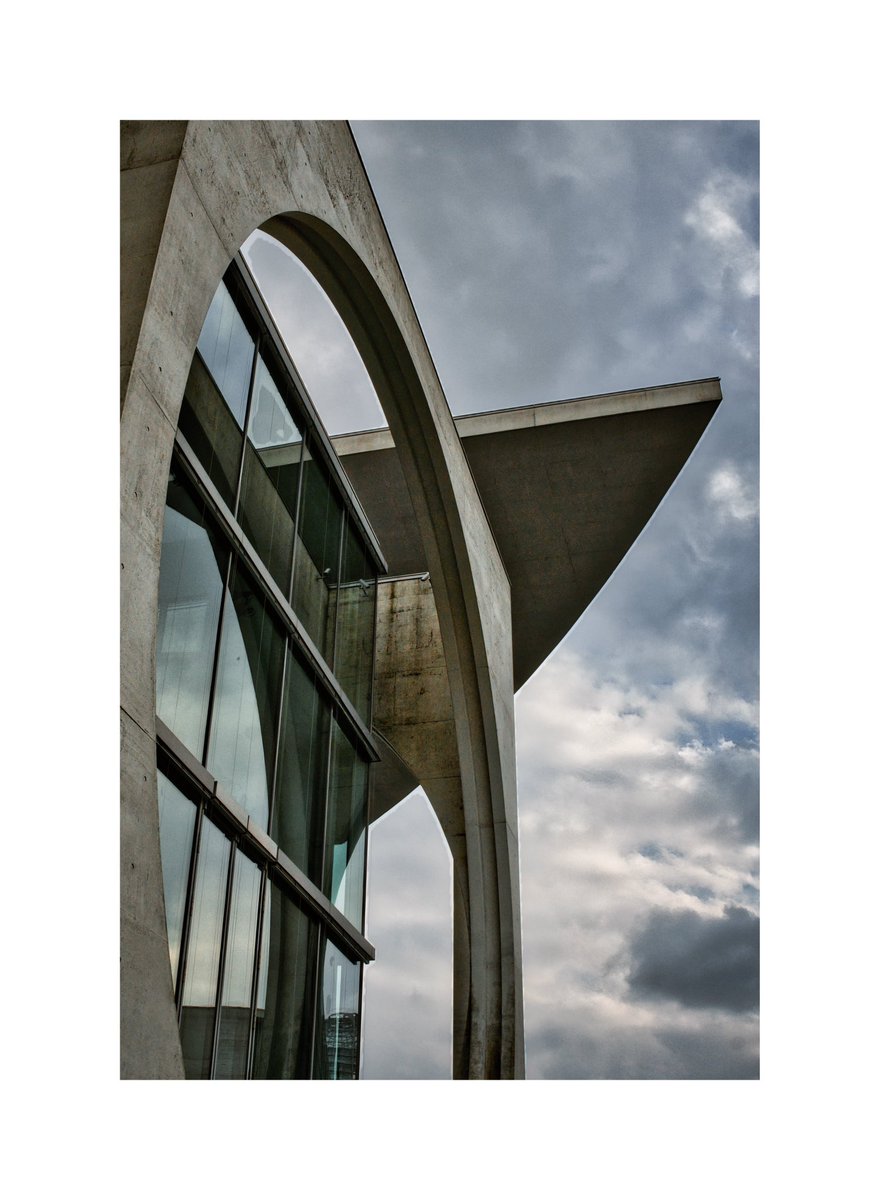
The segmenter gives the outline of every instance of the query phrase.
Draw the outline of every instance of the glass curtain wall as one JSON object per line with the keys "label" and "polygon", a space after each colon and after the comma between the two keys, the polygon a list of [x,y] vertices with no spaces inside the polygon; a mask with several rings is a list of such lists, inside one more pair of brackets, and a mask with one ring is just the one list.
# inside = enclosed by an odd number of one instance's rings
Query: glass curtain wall
{"label": "glass curtain wall", "polygon": [[[203,768],[210,785],[187,786],[192,774],[172,762],[173,780],[160,773],[160,830],[170,955],[188,1078],[355,1078],[358,1064],[361,965],[337,948],[339,921],[362,931],[370,744],[369,733],[377,574],[382,565],[295,373],[238,265],[232,264],[209,309],[185,391],[175,458],[169,482],[162,549],[157,652],[157,716]],[[227,826],[211,797],[221,789],[240,813],[247,837]],[[259,849],[271,837],[296,870],[280,875],[272,852]],[[328,898],[329,915],[309,897],[309,886]],[[175,747],[163,743],[164,760],[172,761]]]}

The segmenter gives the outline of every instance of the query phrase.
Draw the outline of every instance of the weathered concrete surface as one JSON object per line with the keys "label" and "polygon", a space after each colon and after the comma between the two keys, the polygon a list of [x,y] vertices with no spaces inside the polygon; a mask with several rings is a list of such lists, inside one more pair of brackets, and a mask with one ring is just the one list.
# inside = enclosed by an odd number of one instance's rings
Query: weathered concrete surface
{"label": "weathered concrete surface", "polygon": [[[371,819],[375,819],[411,790],[406,781],[416,778],[431,801],[452,852],[454,905],[453,1072],[456,1078],[466,1077],[471,1049],[469,1018],[471,1002],[470,963],[475,954],[492,952],[481,939],[481,926],[472,927],[471,915],[477,902],[474,892],[481,885],[469,849],[474,837],[492,840],[499,836],[503,845],[494,850],[518,863],[518,847],[515,823],[511,829],[504,819],[472,829],[463,801],[461,774],[452,695],[431,581],[424,576],[382,581],[379,586],[376,645],[374,726],[403,760],[409,774],[383,780],[385,790],[374,784]],[[488,909],[490,922],[502,922],[503,896],[496,901],[491,888],[479,899]],[[505,961],[499,957],[492,963],[497,975],[517,977],[521,967],[517,956]],[[517,878],[508,897],[508,907],[519,906]],[[519,934],[518,920],[509,935]]]}
{"label": "weathered concrete surface", "polygon": [[[304,260],[336,303],[366,363],[392,430],[432,583],[449,684],[459,765],[468,889],[463,904],[469,929],[468,1002],[457,1072],[481,1079],[524,1075],[519,959],[519,914],[510,650],[510,594],[507,578],[421,331],[347,125],[343,123],[274,122],[123,123],[122,496],[123,564],[122,621],[122,711],[154,742],[157,551],[171,445],[190,363],[207,308],[230,258],[255,228],[264,226]],[[162,902],[156,811],[155,758],[144,760],[142,778],[132,780],[123,747],[123,862],[143,862],[154,900],[148,910],[123,870],[122,915],[127,932],[122,990],[123,1073],[127,1078],[180,1075],[180,1045],[167,1032],[173,1013],[169,975],[162,979],[149,952]],[[161,1033],[147,1042],[138,1033],[146,1022]]]}

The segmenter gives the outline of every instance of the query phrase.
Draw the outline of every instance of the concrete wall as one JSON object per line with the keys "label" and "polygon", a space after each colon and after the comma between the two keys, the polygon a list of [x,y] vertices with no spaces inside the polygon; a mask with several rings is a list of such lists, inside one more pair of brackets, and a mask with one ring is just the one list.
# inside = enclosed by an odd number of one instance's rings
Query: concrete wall
{"label": "concrete wall", "polygon": [[[122,129],[122,453],[121,486],[123,787],[122,792],[122,1073],[124,1077],[181,1077],[182,1071],[165,942],[155,774],[155,645],[161,527],[168,467],[185,381],[208,305],[232,255],[255,228],[264,227],[294,250],[319,279],[344,318],[369,370],[392,431],[423,541],[447,672],[459,765],[467,871],[456,919],[468,926],[467,1005],[456,1073],[480,1078],[521,1076],[524,1072],[519,961],[519,912],[510,648],[510,595],[507,579],[422,334],[347,124],[300,122],[126,122]],[[465,973],[457,952],[459,983]]]}

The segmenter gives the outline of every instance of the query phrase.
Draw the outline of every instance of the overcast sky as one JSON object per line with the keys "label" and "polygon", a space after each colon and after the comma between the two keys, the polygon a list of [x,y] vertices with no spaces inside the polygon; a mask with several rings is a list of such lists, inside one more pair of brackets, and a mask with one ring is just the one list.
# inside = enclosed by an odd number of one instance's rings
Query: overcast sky
{"label": "overcast sky", "polygon": [[[451,409],[459,414],[719,375],[725,399],[686,467],[635,546],[572,632],[517,696],[517,727],[527,1072],[529,1078],[753,1078],[757,1075],[758,921],[757,509],[758,131],[755,123],[356,122],[353,129]],[[418,794],[374,826],[371,839],[368,932],[378,956],[366,973],[363,1075],[368,1078],[444,1078],[450,1072],[451,936],[448,856],[426,801]],[[288,278],[273,301],[295,358],[332,431],[383,424],[381,412],[316,306],[297,300]],[[272,290],[280,255],[258,241],[250,252],[265,289]],[[335,411],[332,396],[356,397],[355,410]]]}

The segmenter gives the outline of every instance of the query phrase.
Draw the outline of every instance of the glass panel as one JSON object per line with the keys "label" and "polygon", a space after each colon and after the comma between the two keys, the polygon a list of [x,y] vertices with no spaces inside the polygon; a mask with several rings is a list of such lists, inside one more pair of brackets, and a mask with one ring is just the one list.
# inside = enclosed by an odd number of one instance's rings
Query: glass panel
{"label": "glass panel", "polygon": [[255,1014],[254,1047],[254,1064],[258,1063],[260,1058],[260,1049],[265,1020],[267,992],[270,938],[273,888],[267,884],[264,894],[263,917],[259,955],[259,960]]}
{"label": "glass panel", "polygon": [[360,964],[351,961],[329,939],[325,942],[321,993],[315,1043],[315,1078],[332,1079],[357,1079],[359,1071],[359,1034]]}
{"label": "glass panel", "polygon": [[320,886],[323,855],[323,801],[326,778],[329,729],[329,709],[316,687],[314,674],[303,666],[296,655],[289,651],[278,772],[272,823],[272,836],[286,854]]}
{"label": "glass panel", "polygon": [[179,428],[229,508],[234,511],[242,446],[242,432],[236,417],[232,414],[211,376],[197,354],[193,361],[187,382],[179,422]]}
{"label": "glass panel", "polygon": [[363,911],[365,858],[365,831],[367,807],[368,763],[360,757],[334,718],[332,724],[332,745],[326,833],[325,890],[331,901],[358,929],[362,929]]}
{"label": "glass panel", "polygon": [[331,662],[343,510],[340,495],[322,463],[311,456],[310,450],[307,444],[303,454],[303,486],[296,550],[293,607],[325,660]]}
{"label": "glass panel", "polygon": [[268,805],[273,771],[282,668],[284,657],[284,638],[274,618],[253,587],[246,572],[237,566],[232,578],[228,601],[225,606],[207,766],[228,791],[265,830],[268,826]]}
{"label": "glass panel", "polygon": [[221,282],[213,299],[198,341],[197,348],[224,398],[230,412],[239,428],[243,428],[254,352],[254,340],[249,333],[225,284]]}
{"label": "glass panel", "polygon": [[179,955],[196,811],[196,806],[160,772],[158,778],[159,825],[166,921],[173,987],[176,987]]}
{"label": "glass panel", "polygon": [[242,1079],[246,1077],[250,1020],[250,1008],[261,876],[261,870],[237,849],[235,863],[224,975],[217,1052],[214,1079]]}
{"label": "glass panel", "polygon": [[368,724],[370,719],[370,695],[373,666],[377,572],[362,537],[351,519],[347,519],[341,564],[341,573],[337,605],[337,625],[334,656],[335,662],[334,672],[345,693]]}
{"label": "glass panel", "polygon": [[302,437],[280,392],[262,358],[258,355],[254,392],[245,451],[244,471],[239,512],[239,522],[285,596],[289,597],[302,442]]}
{"label": "glass panel", "polygon": [[198,503],[188,486],[172,472],[167,495],[160,574],[157,649],[157,714],[198,758],[202,755],[218,623],[227,556],[218,533],[205,517],[204,506]]}
{"label": "glass panel", "polygon": [[220,951],[230,843],[220,831],[206,819],[202,821],[191,927],[186,958],[181,1023],[181,1041],[187,1078],[209,1078]]}
{"label": "glass panel", "polygon": [[[310,1078],[312,1004],[310,998],[317,954],[317,930],[301,909],[273,885],[271,889],[271,903],[264,919],[264,947],[268,949],[265,973],[265,997],[262,1020],[258,1020],[253,1077],[264,1079]],[[258,994],[258,1018],[261,1003]]]}

